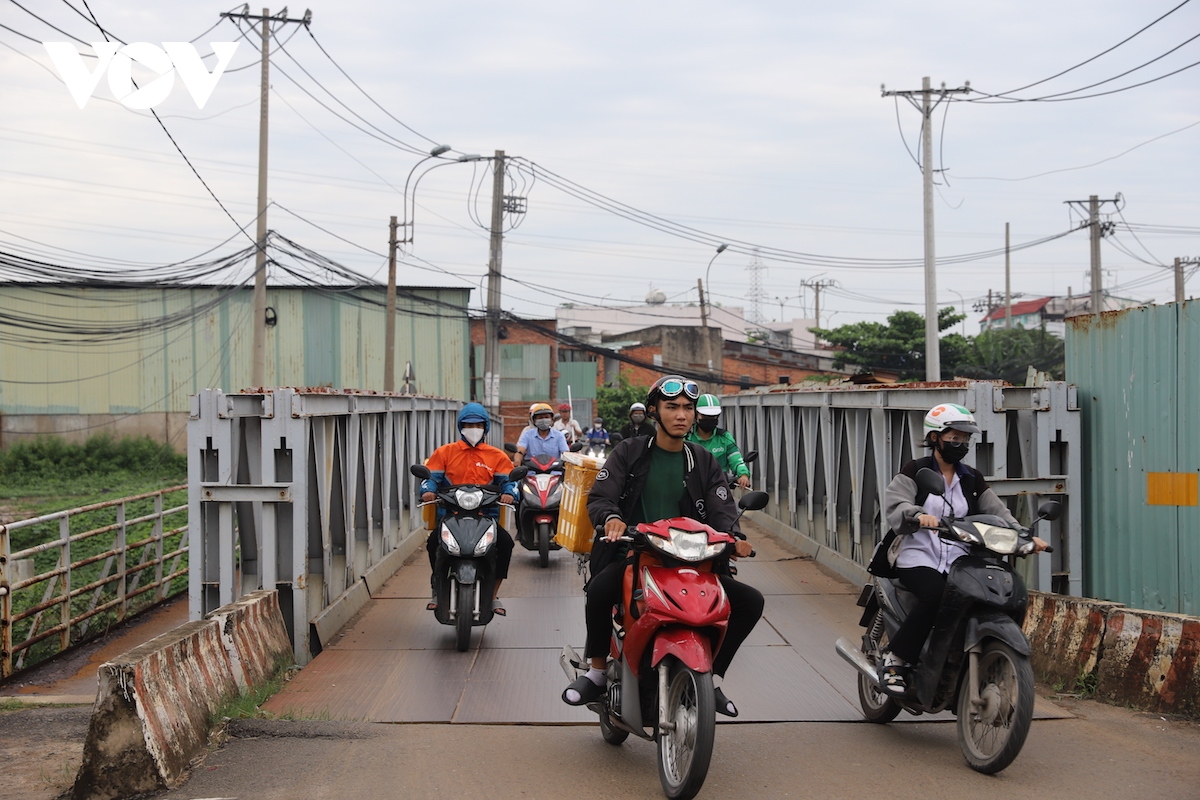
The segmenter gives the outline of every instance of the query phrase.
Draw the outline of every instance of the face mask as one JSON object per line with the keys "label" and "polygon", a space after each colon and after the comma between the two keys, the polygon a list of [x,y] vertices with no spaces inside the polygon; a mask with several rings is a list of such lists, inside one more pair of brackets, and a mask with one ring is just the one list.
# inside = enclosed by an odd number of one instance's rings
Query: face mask
{"label": "face mask", "polygon": [[955,464],[961,461],[969,451],[971,445],[967,442],[959,443],[939,442],[938,447],[938,451],[946,462],[950,464]]}
{"label": "face mask", "polygon": [[712,432],[718,427],[718,420],[714,418],[702,417],[697,421],[697,427],[701,430],[707,432]]}
{"label": "face mask", "polygon": [[631,415],[631,421],[635,424],[640,424],[645,420],[645,415],[640,413],[635,413]]}
{"label": "face mask", "polygon": [[543,431],[548,431],[552,426],[551,420],[547,419],[537,419],[535,422],[535,426],[538,430]]}
{"label": "face mask", "polygon": [[482,439],[484,435],[484,430],[481,428],[464,428],[459,430],[462,436],[469,444],[473,446],[479,443]]}
{"label": "face mask", "polygon": [[600,430],[603,426],[599,423],[595,423],[594,425],[594,429],[596,430]]}

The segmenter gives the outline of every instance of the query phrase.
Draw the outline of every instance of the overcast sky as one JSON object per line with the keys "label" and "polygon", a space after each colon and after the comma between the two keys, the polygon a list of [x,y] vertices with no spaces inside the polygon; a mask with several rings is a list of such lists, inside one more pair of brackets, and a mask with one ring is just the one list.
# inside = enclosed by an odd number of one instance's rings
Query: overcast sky
{"label": "overcast sky", "polygon": [[[1178,0],[1014,2],[638,2],[383,3],[347,0],[312,5],[311,35],[296,24],[278,29],[287,49],[271,56],[269,227],[366,275],[386,280],[387,217],[404,217],[402,189],[422,150],[446,142],[459,154],[505,152],[633,208],[694,230],[691,240],[663,233],[587,204],[512,166],[510,191],[527,197],[527,212],[504,243],[504,307],[528,316],[550,316],[560,302],[637,303],[654,287],[676,302],[692,301],[718,241],[739,242],[714,260],[710,282],[715,301],[751,309],[751,247],[762,246],[762,320],[811,316],[812,295],[802,281],[835,281],[821,302],[824,325],[882,319],[895,308],[923,311],[922,178],[916,162],[922,115],[905,101],[881,97],[880,89],[920,90],[922,77],[995,95],[1037,83],[1099,55],[1179,5]],[[1012,103],[954,102],[934,112],[934,166],[944,168],[935,202],[937,257],[999,251],[995,256],[938,267],[938,300],[959,307],[1004,288],[1004,223],[1011,223],[1013,246],[1066,232],[1081,220],[1063,201],[1122,197],[1102,208],[1116,225],[1102,249],[1105,282],[1123,297],[1164,302],[1174,298],[1169,264],[1176,256],[1200,256],[1200,67],[1152,80],[1199,61],[1200,13],[1200,3],[1188,3],[1132,40],[1067,74],[1010,95],[1038,99],[1102,82],[1085,96],[1151,80],[1147,85],[1090,99]],[[0,0],[0,170],[0,246],[87,268],[117,262],[163,263],[248,245],[148,112],[123,108],[103,80],[84,109],[77,108],[40,42],[78,39],[101,40],[76,0]],[[241,44],[227,73],[201,111],[178,79],[170,97],[156,109],[182,151],[239,225],[255,215],[259,79],[255,38]],[[413,285],[474,286],[473,307],[482,303],[491,184],[484,165],[451,163],[423,177],[416,192],[415,233],[398,280]],[[125,42],[188,41],[205,32],[228,7],[194,2],[88,0],[99,22]],[[1012,287],[1027,297],[1086,292],[1089,250],[1086,230],[1012,254]],[[238,29],[225,20],[196,43],[238,41]],[[154,74],[135,64],[134,77],[148,82]],[[305,90],[371,134],[341,120]],[[1199,275],[1188,282],[1189,295],[1200,296]],[[1109,81],[1174,49],[1155,63]]]}

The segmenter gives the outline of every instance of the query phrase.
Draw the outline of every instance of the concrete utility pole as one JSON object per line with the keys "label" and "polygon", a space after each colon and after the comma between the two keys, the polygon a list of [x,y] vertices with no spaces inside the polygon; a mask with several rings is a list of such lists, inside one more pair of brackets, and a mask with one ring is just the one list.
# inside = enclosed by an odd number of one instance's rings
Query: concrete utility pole
{"label": "concrete utility pole", "polygon": [[1005,229],[1005,329],[1011,329],[1012,325],[1011,268],[1010,267],[1010,224],[1006,222]]}
{"label": "concrete utility pole", "polygon": [[1180,258],[1178,257],[1174,259],[1174,273],[1175,301],[1182,303],[1185,299],[1185,281],[1184,268],[1188,266],[1195,266],[1200,265],[1200,258]]}
{"label": "concrete utility pole", "polygon": [[[821,328],[820,309],[820,294],[823,289],[829,287],[836,286],[837,282],[833,280],[820,281],[812,280],[810,281],[801,281],[801,286],[813,289],[814,293],[814,307],[815,327]],[[815,336],[814,341],[814,345],[819,345],[820,341],[819,336]]]}
{"label": "concrete utility pole", "polygon": [[286,8],[275,17],[271,17],[268,7],[264,8],[261,16],[249,15],[247,6],[244,12],[222,12],[219,16],[249,21],[256,20],[261,22],[261,45],[260,112],[257,221],[256,238],[255,283],[253,297],[253,316],[254,322],[251,384],[255,387],[262,387],[265,383],[266,339],[266,277],[267,197],[269,79],[269,42],[271,35],[270,23],[274,21],[281,24],[298,23],[309,26],[312,16],[311,11],[306,10],[304,17],[295,19],[286,17]]}
{"label": "concrete utility pole", "polygon": [[505,154],[503,150],[495,150],[492,201],[485,330],[484,379],[484,405],[494,415],[499,415],[500,393],[499,345],[499,317],[501,298],[501,278],[504,196]]}
{"label": "concrete utility pole", "polygon": [[395,334],[396,279],[397,237],[398,221],[396,216],[391,216],[389,227],[389,264],[386,303],[385,338],[384,391],[393,393],[395,385],[394,366]]}
{"label": "concrete utility pole", "polygon": [[[950,95],[970,93],[969,82],[956,89],[946,89],[944,82],[939,90],[931,89],[929,77],[923,77],[921,91],[888,91],[881,86],[882,96],[900,96],[906,99],[921,111],[923,120],[922,129],[922,164],[924,184],[923,206],[924,212],[925,299],[926,335],[926,380],[932,382],[941,380],[936,278],[933,191],[932,111]],[[914,98],[918,93],[922,98],[919,106]]]}
{"label": "concrete utility pole", "polygon": [[1082,206],[1086,201],[1088,212],[1088,225],[1090,233],[1090,313],[1097,314],[1103,312],[1103,279],[1101,269],[1100,241],[1110,224],[1100,222],[1099,213],[1101,205],[1111,202],[1115,207],[1121,199],[1119,194],[1113,199],[1101,200],[1095,195],[1091,195],[1087,201],[1077,200],[1063,201],[1068,204]]}

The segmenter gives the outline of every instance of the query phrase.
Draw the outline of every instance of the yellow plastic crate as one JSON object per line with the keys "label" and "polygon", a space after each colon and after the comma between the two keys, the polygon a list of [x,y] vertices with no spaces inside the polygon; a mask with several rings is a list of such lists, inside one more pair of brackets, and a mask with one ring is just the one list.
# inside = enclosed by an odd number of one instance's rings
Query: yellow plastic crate
{"label": "yellow plastic crate", "polygon": [[587,512],[587,496],[603,463],[603,459],[581,456],[576,453],[568,453],[563,456],[564,468],[563,492],[555,540],[559,545],[574,553],[586,554],[591,552],[594,535],[594,530]]}

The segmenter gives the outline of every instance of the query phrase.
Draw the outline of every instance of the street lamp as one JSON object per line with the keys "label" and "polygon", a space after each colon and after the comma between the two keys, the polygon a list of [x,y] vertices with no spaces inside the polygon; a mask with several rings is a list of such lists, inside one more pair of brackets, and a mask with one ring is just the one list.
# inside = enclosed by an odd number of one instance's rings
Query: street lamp
{"label": "street lamp", "polygon": [[704,330],[707,367],[710,375],[713,369],[713,360],[711,340],[709,333],[708,315],[706,306],[710,305],[704,293],[709,285],[709,276],[712,264],[718,256],[728,248],[727,243],[722,243],[717,246],[716,251],[708,263],[703,284],[700,287],[700,292],[702,323]]}
{"label": "street lamp", "polygon": [[[413,240],[413,221],[410,217],[408,208],[410,195],[409,186],[414,174],[421,165],[431,159],[440,157],[452,149],[449,145],[443,144],[433,148],[426,157],[418,161],[409,172],[406,178],[403,194],[403,200],[404,216],[402,226],[407,229],[406,236],[398,243],[411,244]],[[483,158],[476,154],[465,154],[453,160],[444,160],[442,164],[437,164],[421,173],[412,184],[413,211],[411,216],[415,218],[415,197],[417,186],[421,178],[431,170],[449,164],[481,160]]]}
{"label": "street lamp", "polygon": [[967,335],[966,315],[965,300],[962,294],[955,290],[947,290],[955,294],[959,297],[963,315],[963,319],[962,323],[963,327],[963,335],[965,339]]}

